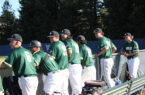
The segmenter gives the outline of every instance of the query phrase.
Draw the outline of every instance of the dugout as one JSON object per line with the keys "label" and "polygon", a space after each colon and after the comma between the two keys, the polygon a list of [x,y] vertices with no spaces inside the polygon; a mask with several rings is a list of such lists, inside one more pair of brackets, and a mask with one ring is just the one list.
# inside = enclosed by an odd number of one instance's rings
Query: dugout
{"label": "dugout", "polygon": [[[115,53],[114,55],[113,53],[114,65],[112,71],[112,77],[118,78],[122,81],[125,82],[126,80],[126,71],[127,63],[126,65],[127,61],[127,58],[117,53]],[[140,63],[138,71],[138,76],[141,77],[139,76],[145,75],[145,68],[144,70],[145,64],[145,50],[140,50],[139,56],[140,62]],[[96,68],[97,76],[97,80],[100,80],[102,76],[101,71],[99,59],[98,57],[94,57]],[[3,80],[3,77],[13,76],[12,69],[0,69],[1,80],[2,78]],[[42,80],[42,75],[40,72],[38,75],[39,81],[39,85],[37,93],[37,95],[40,95],[40,93],[42,90],[43,83]],[[0,62],[1,62],[6,58],[5,56],[1,56],[0,58]],[[13,85],[9,85],[13,87],[16,84],[11,84]]]}

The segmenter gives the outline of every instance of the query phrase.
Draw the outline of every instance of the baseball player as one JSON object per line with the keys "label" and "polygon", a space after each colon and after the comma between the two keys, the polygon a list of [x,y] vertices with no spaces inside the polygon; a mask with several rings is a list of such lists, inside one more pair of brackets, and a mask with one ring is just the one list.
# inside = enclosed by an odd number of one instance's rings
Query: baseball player
{"label": "baseball player", "polygon": [[[61,86],[62,90],[62,94],[64,95],[68,95],[68,79],[69,75],[68,68],[68,57],[67,53],[66,48],[63,42],[59,40],[59,33],[56,31],[51,31],[48,37],[49,37],[51,44],[49,50],[49,52],[51,55],[55,60],[58,65],[59,69],[60,69],[60,73],[62,77],[61,76],[62,80],[61,78],[62,81]],[[60,78],[59,79],[60,81]]]}
{"label": "baseball player", "polygon": [[100,44],[99,47],[99,53],[96,54],[96,56],[98,56],[100,58],[101,68],[102,73],[104,77],[104,79],[106,82],[109,88],[113,87],[114,85],[115,87],[115,81],[111,78],[111,74],[112,68],[114,63],[112,57],[112,52],[113,54],[116,50],[116,47],[115,46],[110,39],[104,36],[104,33],[101,28],[97,28],[94,30],[95,36],[100,40],[98,40]]}
{"label": "baseball player", "polygon": [[57,94],[60,93],[61,95],[60,90],[60,86],[59,79],[62,77],[59,75],[59,71],[58,71],[59,69],[57,64],[53,58],[48,54],[45,52],[41,50],[42,45],[40,44],[42,43],[36,40],[32,40],[34,41],[31,41],[29,46],[31,51],[32,52],[35,59],[35,62],[36,66],[39,66],[40,70],[47,76],[45,81],[44,83],[44,87],[43,89],[45,93],[49,95],[54,95],[52,94],[57,92]]}
{"label": "baseball player", "polygon": [[21,35],[17,34],[13,34],[10,38],[7,39],[10,41],[10,46],[12,49],[13,50],[6,60],[2,63],[1,67],[5,66],[10,67],[12,67],[14,72],[15,76],[18,77],[18,82],[20,87],[22,91],[22,94],[25,95],[36,95],[36,92],[38,84],[38,80],[36,70],[34,64],[34,59],[30,51],[26,49],[21,46],[22,44],[22,39]]}
{"label": "baseball player", "polygon": [[139,47],[137,42],[133,40],[133,35],[132,37],[131,33],[125,33],[124,37],[126,42],[128,43],[125,43],[122,49],[121,53],[125,56],[126,56],[128,60],[127,64],[128,62],[129,75],[129,79],[136,78],[137,77],[137,73],[140,62],[138,55],[139,53]]}
{"label": "baseball player", "polygon": [[81,78],[82,68],[80,63],[80,59],[79,48],[78,44],[71,38],[71,34],[70,30],[66,29],[63,29],[62,32],[62,41],[63,39],[66,46],[68,55],[69,63],[69,68],[68,66],[69,70],[69,77],[70,83],[72,90],[72,95],[77,95],[81,94],[82,89],[81,84]]}
{"label": "baseball player", "polygon": [[82,75],[82,80],[83,84],[82,82],[82,88],[84,85],[85,81],[90,80],[96,80],[96,67],[95,69],[93,58],[91,49],[86,45],[87,42],[84,36],[83,35],[79,35],[77,38],[77,41],[79,45],[81,58],[81,64],[83,68]]}

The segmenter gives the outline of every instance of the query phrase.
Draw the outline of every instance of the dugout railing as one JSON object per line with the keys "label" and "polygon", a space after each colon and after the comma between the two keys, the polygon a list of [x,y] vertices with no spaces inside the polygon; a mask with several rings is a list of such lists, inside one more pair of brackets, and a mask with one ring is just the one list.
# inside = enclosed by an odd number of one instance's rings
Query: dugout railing
{"label": "dugout railing", "polygon": [[[144,65],[145,61],[144,59],[145,55],[145,50],[141,50],[139,55],[140,61],[141,62],[139,67],[138,74],[139,78],[131,80],[126,82],[126,77],[125,79],[126,75],[125,76],[126,72],[126,65],[127,59],[123,56],[117,53],[115,54],[113,54],[114,64],[112,71],[112,75],[113,75],[117,78],[121,80],[123,82],[125,82],[121,85],[119,85],[113,88],[104,90],[103,95],[130,95],[135,92],[139,90],[144,87],[145,83],[145,77],[144,79],[145,72],[145,68],[144,70],[145,64]],[[98,57],[93,58],[95,59],[95,63],[97,72],[97,80],[101,80],[102,77],[100,64],[99,59]],[[0,71],[0,75],[3,77],[11,76],[14,75],[10,72],[12,72],[12,69],[1,69]],[[43,90],[41,89],[43,85],[42,85],[43,83],[41,78],[42,76],[42,74],[38,74],[38,78],[40,79],[39,85],[40,84],[38,88],[38,92],[37,95],[40,95],[40,92]],[[0,63],[7,57],[5,56],[0,56]],[[111,93],[109,94],[106,93]]]}
{"label": "dugout railing", "polygon": [[143,87],[144,89],[145,83],[145,75],[143,76],[141,76],[141,77],[130,80],[122,84],[109,89],[104,90],[102,94],[100,95],[131,95],[137,92],[138,91],[142,90]]}

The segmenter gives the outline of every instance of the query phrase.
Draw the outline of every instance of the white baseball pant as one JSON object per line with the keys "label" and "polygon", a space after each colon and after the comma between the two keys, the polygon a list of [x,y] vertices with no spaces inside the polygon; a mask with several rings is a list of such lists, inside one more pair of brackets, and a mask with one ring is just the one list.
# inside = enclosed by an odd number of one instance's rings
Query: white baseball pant
{"label": "white baseball pant", "polygon": [[137,73],[140,62],[139,58],[137,57],[129,59],[128,58],[128,62],[126,63],[128,63],[129,75],[134,78],[137,78]]}
{"label": "white baseball pant", "polygon": [[4,91],[0,91],[0,95],[4,95]]}
{"label": "white baseball pant", "polygon": [[90,80],[96,80],[96,69],[94,65],[88,67],[84,67],[83,71],[82,69],[82,87],[86,86],[85,85],[85,83],[84,85],[85,81]]}
{"label": "white baseball pant", "polygon": [[82,81],[81,80],[82,68],[81,64],[69,64],[69,77],[70,83],[72,90],[72,95],[77,95],[81,94],[82,90],[82,86],[81,85]]}
{"label": "white baseball pant", "polygon": [[38,85],[38,78],[35,76],[33,76],[25,77],[22,76],[18,78],[18,82],[21,90],[22,91],[22,95],[36,95],[36,93]]}
{"label": "white baseball pant", "polygon": [[42,80],[44,85],[47,77],[47,75],[43,74],[42,74]]}
{"label": "white baseball pant", "polygon": [[69,72],[67,68],[63,70],[60,70],[61,78],[62,78],[61,89],[62,95],[69,95],[68,88],[68,84]]}
{"label": "white baseball pant", "polygon": [[116,86],[115,85],[115,81],[111,78],[111,74],[112,68],[114,64],[113,59],[111,58],[106,58],[108,59],[102,58],[101,61],[101,73],[103,74],[105,82],[106,82],[109,88]]}
{"label": "white baseball pant", "polygon": [[43,89],[46,94],[53,95],[54,92],[61,92],[61,83],[58,81],[61,81],[62,77],[61,79],[60,72],[58,71],[54,73],[52,72],[48,73],[46,77],[46,79],[44,84],[44,88]]}

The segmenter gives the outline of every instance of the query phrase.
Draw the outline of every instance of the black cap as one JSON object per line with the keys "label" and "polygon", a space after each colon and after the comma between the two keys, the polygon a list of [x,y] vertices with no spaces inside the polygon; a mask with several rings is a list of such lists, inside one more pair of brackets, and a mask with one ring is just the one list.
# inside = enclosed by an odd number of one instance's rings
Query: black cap
{"label": "black cap", "polygon": [[12,34],[14,35],[10,35],[12,36],[6,40],[12,41],[10,40],[14,40],[22,42],[23,40],[20,34]]}
{"label": "black cap", "polygon": [[50,32],[48,37],[58,37],[59,35],[60,34],[56,31],[52,31]]}
{"label": "black cap", "polygon": [[69,29],[63,29],[62,32],[62,34],[71,35],[71,33]]}
{"label": "black cap", "polygon": [[129,33],[126,33],[125,32],[124,37],[127,36],[132,36],[132,34],[128,32]]}
{"label": "black cap", "polygon": [[36,40],[32,40],[29,45],[29,47],[42,47],[42,45],[40,41]]}
{"label": "black cap", "polygon": [[77,38],[78,41],[86,41],[85,37],[83,35],[79,35]]}
{"label": "black cap", "polygon": [[80,35],[77,37],[77,41],[81,43],[82,44],[86,44],[87,42],[85,36],[81,35]]}

